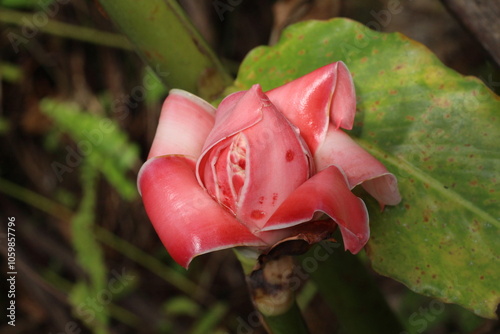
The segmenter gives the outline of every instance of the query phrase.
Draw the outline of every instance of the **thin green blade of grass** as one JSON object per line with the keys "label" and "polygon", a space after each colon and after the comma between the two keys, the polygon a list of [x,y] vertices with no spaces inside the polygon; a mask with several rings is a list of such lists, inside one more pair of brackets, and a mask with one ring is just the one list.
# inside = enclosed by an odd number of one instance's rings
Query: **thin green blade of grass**
{"label": "thin green blade of grass", "polygon": [[203,315],[201,317],[193,327],[190,333],[195,334],[214,333],[218,325],[222,320],[226,314],[228,310],[228,306],[222,303],[217,303]]}
{"label": "thin green blade of grass", "polygon": [[74,248],[77,261],[87,274],[88,278],[83,277],[80,281],[75,284],[71,290],[69,297],[76,315],[97,334],[104,334],[108,333],[107,326],[109,319],[109,314],[107,305],[98,305],[99,312],[92,312],[88,303],[88,298],[94,298],[106,289],[106,267],[101,247],[95,238],[94,232],[97,172],[90,164],[84,163],[81,170],[81,178],[83,190],[83,196],[78,211],[71,221],[72,243]]}
{"label": "thin green blade of grass", "polygon": [[[92,28],[62,22],[48,18],[46,24],[35,25],[38,31],[63,38],[67,38],[99,45],[127,50],[132,50],[133,47],[127,37],[120,34],[113,33]],[[21,11],[5,8],[5,5],[0,11],[0,22],[5,24],[31,28],[32,29],[34,17],[39,13],[45,13],[42,11],[29,13]],[[27,41],[23,36],[15,31],[6,31],[7,38],[15,43],[20,45]],[[42,1],[35,0],[37,4]],[[11,5],[10,8],[17,8]],[[0,6],[4,5],[1,1]]]}

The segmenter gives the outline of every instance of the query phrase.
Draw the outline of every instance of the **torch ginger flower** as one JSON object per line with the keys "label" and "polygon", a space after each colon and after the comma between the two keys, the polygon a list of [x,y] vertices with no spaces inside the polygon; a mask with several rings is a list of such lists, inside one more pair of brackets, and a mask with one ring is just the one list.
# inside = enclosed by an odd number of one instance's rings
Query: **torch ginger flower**
{"label": "torch ginger flower", "polygon": [[316,233],[319,219],[320,225],[332,230],[339,225],[346,249],[358,253],[369,239],[368,215],[364,202],[350,191],[359,184],[383,206],[401,202],[396,178],[377,160],[353,141],[341,128],[352,129],[356,108],[354,85],[350,73],[343,62],[337,62],[318,69],[304,76],[265,93],[258,84],[245,91],[237,92],[225,98],[216,109],[203,100],[187,92],[175,89],[171,91],[164,103],[157,130],[147,161],[142,167],[138,177],[138,186],[148,215],[165,247],[176,262],[186,268],[195,256],[212,251],[239,246],[250,246],[265,250],[284,239],[296,236],[301,233]]}

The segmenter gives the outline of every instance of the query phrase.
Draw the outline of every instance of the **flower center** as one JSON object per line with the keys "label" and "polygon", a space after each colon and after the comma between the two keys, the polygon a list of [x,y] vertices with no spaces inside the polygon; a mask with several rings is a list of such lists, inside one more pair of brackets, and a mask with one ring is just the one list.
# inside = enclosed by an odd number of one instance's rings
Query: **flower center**
{"label": "flower center", "polygon": [[238,133],[234,138],[229,149],[228,162],[228,171],[230,175],[229,180],[231,180],[231,189],[233,193],[236,202],[239,197],[240,193],[245,181],[246,171],[246,156],[248,143],[246,139],[242,133]]}
{"label": "flower center", "polygon": [[206,180],[205,185],[209,193],[221,204],[229,209],[236,214],[236,207],[246,178],[247,158],[248,142],[244,134],[239,133],[229,140],[231,142],[219,150],[214,150],[211,159],[212,163],[211,176]]}

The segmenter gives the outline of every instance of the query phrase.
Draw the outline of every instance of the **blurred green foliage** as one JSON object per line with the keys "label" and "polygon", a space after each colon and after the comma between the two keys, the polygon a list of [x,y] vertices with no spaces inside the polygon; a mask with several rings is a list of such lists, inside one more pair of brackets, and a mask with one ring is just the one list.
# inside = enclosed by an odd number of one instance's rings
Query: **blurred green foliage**
{"label": "blurred green foliage", "polygon": [[77,144],[76,150],[67,146],[66,164],[59,162],[54,162],[52,166],[57,175],[62,176],[67,172],[71,172],[75,166],[81,164],[84,158],[94,168],[102,172],[105,177],[125,199],[132,200],[138,195],[135,184],[126,174],[139,164],[139,150],[137,145],[129,141],[126,135],[112,119],[88,113],[80,110],[78,106],[72,103],[46,99],[40,105],[42,112],[49,116],[60,130],[70,135]]}
{"label": "blurred green foliage", "polygon": [[94,333],[99,334],[109,333],[107,327],[109,320],[109,315],[106,307],[102,307],[102,311],[94,313],[95,317],[87,312],[83,307],[87,302],[88,296],[96,296],[103,292],[110,292],[106,290],[107,272],[103,254],[100,245],[95,238],[94,229],[96,197],[96,189],[97,170],[86,160],[81,167],[81,177],[83,188],[83,195],[78,210],[72,220],[71,225],[72,240],[76,255],[77,261],[88,275],[88,280],[78,282],[73,286],[69,298],[74,307],[76,316],[84,321],[85,324],[92,328]]}
{"label": "blurred green foliage", "polygon": [[20,67],[6,62],[0,62],[0,77],[1,79],[12,83],[19,82],[22,77],[22,71]]}
{"label": "blurred green foliage", "polygon": [[[39,7],[41,2],[40,0],[0,0],[0,6],[10,8],[14,8],[33,9]],[[51,5],[49,4],[53,2],[56,0],[47,0],[43,1],[43,2],[45,6]]]}

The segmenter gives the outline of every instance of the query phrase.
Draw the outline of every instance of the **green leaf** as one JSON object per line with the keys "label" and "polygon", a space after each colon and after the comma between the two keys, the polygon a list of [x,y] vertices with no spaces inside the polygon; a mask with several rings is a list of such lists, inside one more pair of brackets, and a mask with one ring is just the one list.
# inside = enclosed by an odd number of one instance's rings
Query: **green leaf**
{"label": "green leaf", "polygon": [[219,323],[222,321],[228,310],[228,308],[225,304],[221,303],[217,303],[212,306],[210,310],[209,310],[201,317],[197,320],[193,327],[190,331],[191,334],[195,334],[214,333]]}
{"label": "green leaf", "polygon": [[[75,162],[66,166],[72,170],[82,163],[77,160],[87,159],[90,164],[102,172],[108,181],[113,185],[123,198],[130,200],[137,196],[136,184],[125,175],[139,163],[139,150],[137,146],[129,141],[126,135],[111,119],[81,111],[75,104],[46,99],[41,102],[41,111],[53,119],[61,130],[68,133],[76,143],[76,150],[66,147],[67,155],[71,155]],[[60,164],[66,162],[62,160]]]}
{"label": "green leaf", "polygon": [[[93,228],[95,219],[96,188],[97,170],[93,168],[90,164],[86,163],[82,166],[82,173],[83,197],[78,210],[71,223],[72,240],[78,262],[85,271],[88,276],[88,283],[85,279],[75,284],[70,294],[70,300],[75,310],[75,314],[93,329],[93,333],[108,333],[106,326],[109,320],[109,316],[106,302],[99,302],[98,297],[106,289],[106,268],[102,251],[100,245],[96,242]],[[90,311],[90,307],[98,306],[99,312]],[[89,305],[91,298],[93,298],[97,305]]]}
{"label": "green leaf", "polygon": [[9,130],[11,126],[9,120],[5,119],[7,118],[0,117],[0,135],[2,135],[6,134]]}
{"label": "green leaf", "polygon": [[0,61],[0,80],[5,81],[11,83],[20,83],[22,79],[23,74],[21,69],[19,66],[9,63]]}
{"label": "green leaf", "polygon": [[142,82],[144,83],[145,91],[146,89],[145,100],[146,104],[149,105],[156,103],[163,100],[168,94],[168,89],[163,85],[155,72],[149,67],[147,67],[145,73],[143,74],[143,78]]}
{"label": "green leaf", "polygon": [[398,178],[403,202],[395,207],[388,207],[381,213],[374,200],[368,199],[371,222],[372,236],[367,248],[374,270],[402,282],[416,292],[461,305],[483,317],[494,318],[496,308],[500,300],[499,284],[500,168],[500,99],[476,78],[465,77],[446,67],[424,46],[398,33],[386,34],[375,32],[358,23],[343,18],[324,22],[314,21],[299,23],[285,30],[279,43],[272,47],[260,47],[253,50],[242,63],[235,85],[225,92],[246,89],[256,82],[268,90],[334,61],[343,60],[352,72],[357,92],[358,110],[355,127],[351,134],[362,146],[386,165]]}
{"label": "green leaf", "polygon": [[309,329],[298,306],[295,301],[288,310],[284,313],[279,315],[271,316],[266,315],[262,314],[263,320],[266,325],[270,334],[306,334],[310,333]]}
{"label": "green leaf", "polygon": [[163,306],[163,308],[167,316],[178,316],[182,315],[194,317],[200,313],[200,307],[198,303],[189,298],[185,296],[174,297],[169,299]]}
{"label": "green leaf", "polygon": [[[307,252],[299,257],[299,265],[302,271],[309,273],[321,294],[337,317],[342,329],[341,333],[366,334],[402,333],[404,328],[385,300],[383,295],[370,273],[359,257],[344,251],[343,243],[333,243],[325,241],[316,245]],[[337,240],[342,240],[338,229],[332,237]],[[312,266],[306,272],[308,266]],[[316,264],[313,268],[312,264]]]}

